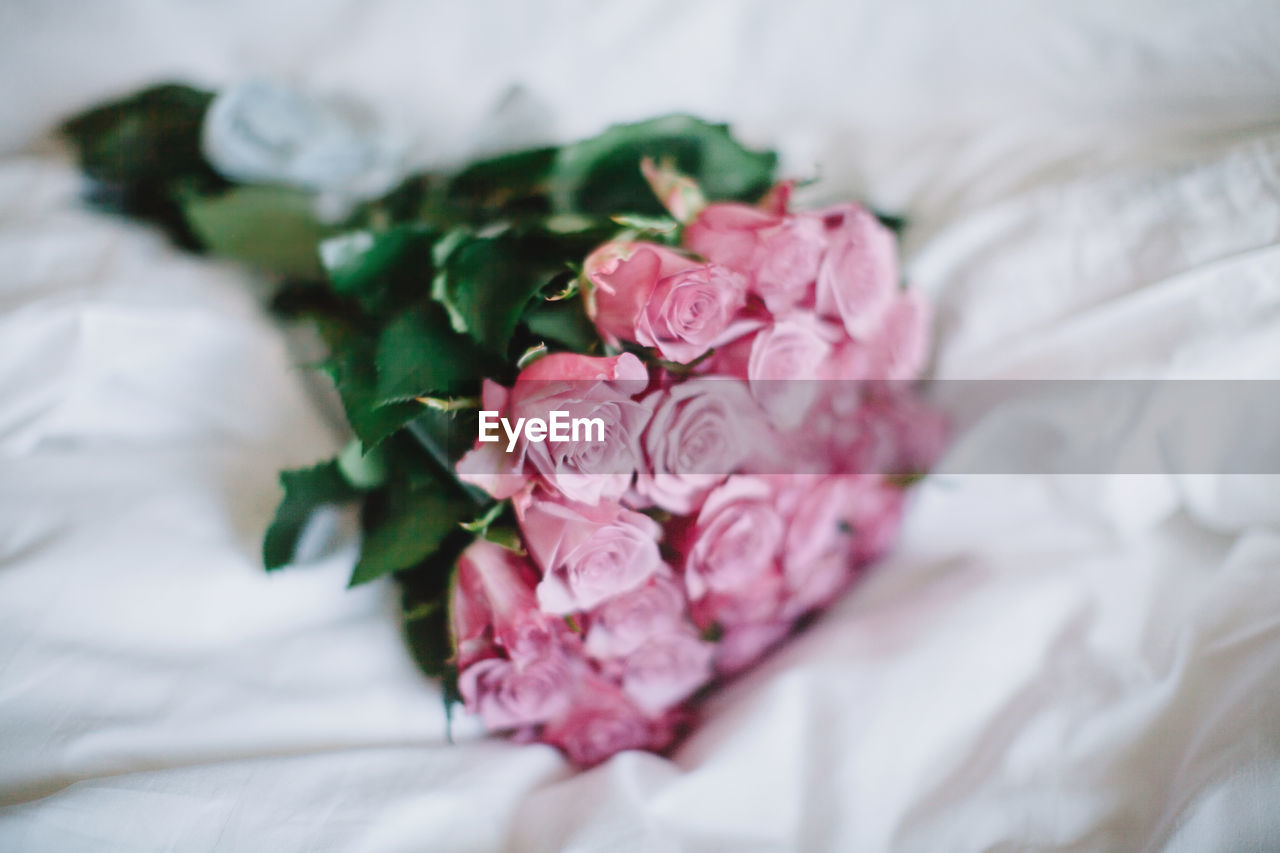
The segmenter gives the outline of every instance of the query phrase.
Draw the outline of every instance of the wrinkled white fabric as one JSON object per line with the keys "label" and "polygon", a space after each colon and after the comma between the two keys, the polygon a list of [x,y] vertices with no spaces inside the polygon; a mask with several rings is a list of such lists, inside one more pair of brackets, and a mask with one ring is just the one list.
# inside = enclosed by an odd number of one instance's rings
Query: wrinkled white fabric
{"label": "wrinkled white fabric", "polygon": [[437,689],[417,675],[398,638],[391,585],[343,589],[355,553],[353,518],[331,516],[310,564],[268,576],[260,570],[258,544],[276,499],[276,470],[322,458],[342,446],[342,429],[300,354],[260,308],[261,285],[236,268],[182,255],[150,230],[81,209],[74,168],[40,138],[61,115],[160,76],[217,84],[264,74],[365,101],[418,133],[420,161],[451,162],[493,144],[491,111],[515,83],[553,111],[553,133],[567,139],[620,120],[678,108],[734,120],[752,140],[781,145],[794,172],[822,166],[810,199],[862,196],[913,217],[904,243],[910,278],[936,302],[936,375],[961,378],[1086,377],[1280,378],[1280,10],[1271,3],[830,3],[420,4],[334,0],[301,4],[18,3],[0,14],[0,278],[0,850],[832,850],[1275,850],[1280,830],[1280,478],[1257,476],[944,477],[919,487],[897,552],[805,635],[710,700],[704,724],[672,759],[626,753],[590,772],[573,775],[552,749],[486,740],[463,718],[447,743]]}

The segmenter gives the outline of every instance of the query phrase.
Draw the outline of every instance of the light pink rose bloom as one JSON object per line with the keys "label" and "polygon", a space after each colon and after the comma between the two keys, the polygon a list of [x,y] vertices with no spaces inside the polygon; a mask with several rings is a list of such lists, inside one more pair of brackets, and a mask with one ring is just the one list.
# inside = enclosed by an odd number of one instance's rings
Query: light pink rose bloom
{"label": "light pink rose bloom", "polygon": [[497,499],[509,498],[534,478],[571,499],[592,504],[621,497],[630,487],[635,472],[643,460],[638,440],[649,415],[648,408],[632,399],[646,388],[650,380],[643,364],[630,353],[604,359],[560,352],[543,357],[524,369],[509,392],[492,383],[485,383],[484,408],[498,411],[514,425],[520,418],[540,418],[548,422],[552,411],[565,411],[568,418],[600,418],[605,424],[605,441],[526,441],[522,434],[514,449],[508,453],[506,436],[500,434],[499,441],[480,443],[458,463],[457,470],[461,480],[480,486]]}
{"label": "light pink rose bloom", "polygon": [[563,627],[560,621],[540,612],[535,593],[537,573],[527,560],[502,547],[479,538],[462,553],[456,567],[450,609],[459,667],[463,669],[479,658],[502,651],[515,658],[534,658],[547,654]]}
{"label": "light pink rose bloom", "polygon": [[870,212],[855,203],[830,208],[815,215],[822,218],[827,227],[828,246],[817,275],[815,307],[821,316],[841,322],[851,338],[862,340],[872,337],[883,321],[883,317],[898,289],[899,273],[895,237]]}
{"label": "light pink rose bloom", "polygon": [[686,603],[682,586],[669,572],[664,570],[636,589],[605,601],[590,614],[584,649],[589,656],[599,659],[624,658],[654,637],[677,632],[690,624],[686,612]]}
{"label": "light pink rose bloom", "polygon": [[622,751],[634,749],[661,750],[670,744],[675,732],[667,720],[650,718],[617,686],[601,677],[587,674],[579,680],[576,691],[566,711],[546,724],[540,735],[541,740],[559,747],[574,764],[585,768],[599,763]]}
{"label": "light pink rose bloom", "polygon": [[569,501],[560,496],[540,491],[518,493],[514,502],[524,541],[533,559],[544,571],[537,588],[537,599],[542,609],[548,613],[564,614],[591,609],[607,599],[636,588],[651,578],[663,566],[658,545],[662,532],[660,526],[649,517],[616,504],[604,503],[593,506]]}
{"label": "light pink rose bloom", "polygon": [[660,713],[683,700],[709,680],[713,674],[714,646],[704,641],[691,629],[658,635],[642,645],[628,656],[623,667],[622,689],[645,711],[651,714]]}
{"label": "light pink rose bloom", "polygon": [[459,691],[468,710],[480,716],[487,729],[492,731],[542,723],[567,709],[573,687],[573,671],[567,658],[562,653],[555,653],[539,658],[521,661],[498,658],[488,658],[476,662],[461,671],[458,678]]}
{"label": "light pink rose bloom", "polygon": [[764,478],[735,475],[709,494],[699,513],[688,540],[685,563],[685,580],[690,600],[700,605],[694,609],[700,625],[772,619],[782,590],[780,563],[786,528],[775,502],[773,489]]}
{"label": "light pink rose bloom", "polygon": [[861,565],[887,548],[896,532],[902,504],[902,492],[875,475],[846,475],[817,478],[798,477],[788,484],[778,501],[789,517],[782,568],[788,592],[782,615],[794,619],[814,609],[829,604],[850,582]]}
{"label": "light pink rose bloom", "polygon": [[769,420],[743,382],[734,379],[691,378],[650,394],[641,401],[653,411],[642,440],[647,465],[637,476],[635,491],[643,499],[673,513],[686,514],[693,511],[709,491],[741,468],[746,461],[774,452],[777,441],[771,430]]}
{"label": "light pink rose bloom", "polygon": [[737,274],[721,266],[694,261],[665,246],[644,243],[614,244],[598,248],[584,263],[584,273],[592,284],[587,297],[587,310],[604,340],[617,347],[624,340],[655,348],[664,359],[685,364],[694,361],[710,349],[758,327],[758,322],[738,315],[745,302],[745,281]]}
{"label": "light pink rose bloom", "polygon": [[777,212],[777,203],[771,203],[772,210],[735,203],[718,203],[707,206],[684,232],[684,246],[712,261],[747,276],[752,290],[763,299],[770,312],[780,314],[811,298],[827,241],[822,219],[811,215],[787,215]]}
{"label": "light pink rose bloom", "polygon": [[820,380],[828,378],[834,349],[833,342],[840,339],[842,333],[839,328],[806,313],[796,313],[783,318],[756,334],[753,340],[747,369],[751,392],[781,429],[791,428],[803,421],[814,402],[824,390]]}

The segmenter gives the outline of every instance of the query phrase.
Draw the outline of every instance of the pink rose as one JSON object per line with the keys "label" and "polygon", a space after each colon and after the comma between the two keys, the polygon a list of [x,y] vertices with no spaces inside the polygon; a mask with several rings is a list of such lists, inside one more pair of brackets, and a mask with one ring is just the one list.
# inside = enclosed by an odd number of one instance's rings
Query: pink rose
{"label": "pink rose", "polygon": [[493,383],[485,383],[484,406],[512,422],[537,418],[549,423],[552,411],[566,412],[565,419],[601,419],[604,425],[604,440],[556,441],[528,441],[522,431],[510,452],[507,437],[499,432],[497,441],[479,443],[456,466],[460,479],[475,484],[500,500],[516,493],[533,476],[571,499],[591,504],[620,497],[627,491],[642,457],[638,439],[649,416],[649,409],[632,399],[647,387],[650,377],[640,360],[630,353],[603,359],[559,352],[543,357],[524,369],[509,392]]}
{"label": "pink rose", "polygon": [[592,284],[587,299],[588,312],[604,339],[616,347],[623,340],[656,348],[663,358],[680,363],[691,362],[722,342],[741,336],[759,323],[737,315],[745,302],[745,283],[740,276],[721,266],[696,262],[664,246],[653,244],[608,244],[592,253],[585,262],[584,272]]}
{"label": "pink rose", "polygon": [[737,470],[748,460],[772,452],[777,443],[776,437],[772,436],[768,419],[742,382],[731,379],[693,378],[648,395],[643,401],[653,412],[642,439],[647,465],[638,476],[634,490],[644,499],[670,512],[685,514],[693,511],[707,492]]}
{"label": "pink rose", "polygon": [[827,378],[834,350],[832,342],[842,336],[839,329],[810,315],[796,313],[778,321],[754,336],[747,369],[751,392],[781,428],[791,428],[801,422],[823,389],[821,379]]}
{"label": "pink rose", "polygon": [[658,545],[662,533],[659,524],[642,514],[608,502],[593,506],[571,502],[559,496],[535,491],[517,494],[515,507],[525,543],[533,559],[544,571],[537,588],[538,601],[544,611],[561,614],[590,609],[604,601],[641,585],[663,567]]}
{"label": "pink rose", "polygon": [[652,638],[676,632],[689,624],[683,590],[678,581],[666,570],[655,575],[644,585],[605,601],[590,614],[584,649],[592,657],[602,659],[626,657]]}
{"label": "pink rose", "polygon": [[622,688],[647,713],[656,714],[680,702],[708,681],[713,675],[712,661],[715,647],[703,641],[691,628],[683,631],[668,632],[657,636],[642,645],[627,657],[623,667]]}
{"label": "pink rose", "polygon": [[776,203],[771,210],[734,203],[719,203],[707,206],[685,230],[684,243],[686,247],[716,263],[748,276],[752,291],[760,296],[772,314],[781,314],[810,298],[827,242],[822,219],[809,215],[785,215],[778,212]]}
{"label": "pink rose", "polygon": [[545,655],[554,644],[563,625],[539,611],[535,594],[536,572],[528,561],[493,543],[478,538],[465,550],[458,560],[450,609],[460,668],[465,668],[477,659],[502,651],[514,658],[533,658]]}
{"label": "pink rose", "polygon": [[669,745],[675,733],[668,719],[650,719],[619,687],[597,676],[583,675],[566,712],[546,724],[540,736],[542,740],[561,748],[572,762],[581,767],[593,766],[624,750],[635,749],[660,750]]}
{"label": "pink rose", "polygon": [[498,658],[489,658],[475,662],[460,672],[458,680],[459,691],[468,710],[479,715],[489,731],[541,723],[567,710],[573,684],[573,675],[568,659],[559,653],[544,657],[520,662]]}
{"label": "pink rose", "polygon": [[827,226],[828,246],[817,275],[816,288],[816,309],[821,316],[841,322],[850,336],[860,340],[873,336],[898,289],[899,274],[894,234],[861,206],[850,204],[831,208],[818,214]]}
{"label": "pink rose", "polygon": [[685,563],[685,582],[700,625],[766,620],[774,616],[782,589],[780,561],[787,526],[775,503],[772,486],[763,478],[735,475],[709,494],[699,513],[688,540]]}
{"label": "pink rose", "polygon": [[874,475],[846,475],[819,478],[796,477],[787,486],[779,501],[789,518],[782,563],[787,592],[783,615],[793,619],[829,603],[852,579],[857,567],[886,549],[897,529],[903,493]]}

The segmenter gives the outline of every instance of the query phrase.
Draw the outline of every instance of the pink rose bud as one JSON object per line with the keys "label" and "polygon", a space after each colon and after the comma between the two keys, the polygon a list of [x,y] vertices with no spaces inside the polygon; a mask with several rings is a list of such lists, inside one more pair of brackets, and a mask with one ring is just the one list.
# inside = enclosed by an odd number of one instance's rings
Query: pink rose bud
{"label": "pink rose bud", "polygon": [[[526,486],[528,480],[523,471],[523,455],[505,452],[503,442],[477,443],[475,448],[464,455],[455,467],[459,480],[476,486],[496,499],[507,499]],[[486,378],[482,384],[482,410],[508,412],[509,390]]]}
{"label": "pink rose bud", "polygon": [[674,164],[670,162],[655,163],[651,158],[646,157],[641,160],[641,171],[654,193],[673,218],[682,223],[686,222],[698,213],[706,204],[706,199],[698,185],[692,179],[676,170]]}
{"label": "pink rose bud", "polygon": [[604,503],[594,506],[575,503],[544,491],[518,494],[515,507],[526,545],[533,559],[543,569],[543,576],[537,587],[537,598],[542,609],[550,613],[565,614],[589,609],[608,599],[641,586],[663,567],[658,545],[662,529],[649,517],[616,504]]}
{"label": "pink rose bud", "polygon": [[693,261],[662,245],[635,243],[630,244],[608,244],[588,257],[583,271],[592,283],[587,302],[588,311],[603,338],[616,347],[623,340],[657,349],[662,358],[681,363],[692,362],[717,345],[740,336],[758,326],[758,322],[738,315],[745,302],[745,282],[739,275],[719,266]]}
{"label": "pink rose bud", "polygon": [[756,206],[760,209],[780,217],[788,213],[792,196],[796,186],[796,180],[786,180],[774,185],[758,202]]}
{"label": "pink rose bud", "polygon": [[667,719],[654,719],[646,715],[620,688],[598,676],[583,675],[567,711],[547,723],[541,734],[541,739],[562,749],[571,761],[581,767],[593,766],[624,750],[635,749],[660,750],[669,745],[675,732]]}
{"label": "pink rose bud", "polygon": [[488,658],[471,664],[459,674],[458,687],[468,711],[479,715],[488,730],[499,730],[541,723],[567,710],[573,684],[572,670],[567,658],[560,654],[551,654],[544,657],[520,662],[499,658]]}
{"label": "pink rose bud", "polygon": [[698,378],[690,379],[649,395],[643,401],[653,412],[642,439],[647,467],[638,475],[635,490],[640,497],[670,512],[685,514],[692,512],[709,491],[750,460],[773,453],[778,441],[771,431],[769,420],[744,383],[734,379]]}
{"label": "pink rose bud", "polygon": [[502,650],[515,659],[543,656],[551,647],[560,626],[556,620],[540,612],[534,590],[538,579],[534,568],[523,558],[502,547],[479,538],[467,548],[458,560],[451,602],[451,612],[460,668],[465,668],[478,658]]}
{"label": "pink rose bud", "polygon": [[899,276],[895,237],[872,214],[860,206],[851,204],[831,208],[817,215],[827,224],[828,247],[818,272],[816,287],[816,309],[820,315],[842,322],[849,336],[859,340],[868,339],[875,334],[898,288]]}
{"label": "pink rose bud", "polygon": [[712,261],[747,276],[751,290],[763,299],[770,312],[780,315],[810,298],[827,242],[822,219],[809,215],[792,216],[742,204],[720,203],[708,205],[684,233],[684,246]]}

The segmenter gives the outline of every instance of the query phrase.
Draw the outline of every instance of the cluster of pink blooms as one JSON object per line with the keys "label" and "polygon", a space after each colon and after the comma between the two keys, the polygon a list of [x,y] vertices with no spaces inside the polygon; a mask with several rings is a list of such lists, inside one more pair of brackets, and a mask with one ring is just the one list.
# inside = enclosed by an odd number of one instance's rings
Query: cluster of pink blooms
{"label": "cluster of pink blooms", "polygon": [[[479,539],[460,558],[451,606],[461,696],[489,729],[558,745],[576,764],[592,765],[623,749],[664,749],[677,735],[691,697],[708,683],[749,666],[788,634],[800,618],[829,604],[896,537],[904,489],[884,472],[925,465],[940,436],[937,420],[903,394],[878,392],[862,380],[909,379],[919,372],[927,346],[923,303],[900,287],[894,236],[867,210],[851,203],[812,213],[788,213],[785,190],[758,206],[718,202],[690,212],[679,250],[649,242],[612,242],[593,252],[584,265],[588,313],[615,356],[549,355],[529,364],[510,389],[487,381],[482,405],[515,421],[560,411],[606,423],[605,441],[480,443],[459,463],[459,475],[498,499],[512,499],[525,554]],[[652,353],[649,366],[633,353]]]}

